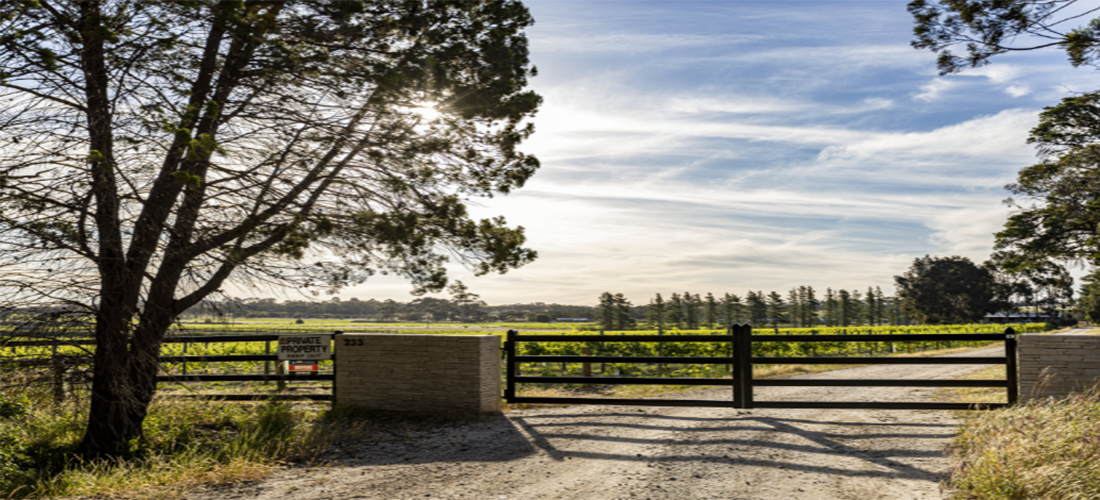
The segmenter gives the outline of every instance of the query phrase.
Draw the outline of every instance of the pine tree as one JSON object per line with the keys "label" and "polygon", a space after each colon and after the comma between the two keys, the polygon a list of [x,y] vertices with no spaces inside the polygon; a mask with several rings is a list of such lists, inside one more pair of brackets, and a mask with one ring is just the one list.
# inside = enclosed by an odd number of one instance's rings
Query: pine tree
{"label": "pine tree", "polygon": [[684,320],[684,302],[680,295],[676,293],[673,293],[670,298],[667,315],[668,323],[675,328],[682,329]]}
{"label": "pine tree", "polygon": [[749,291],[747,296],[748,314],[751,324],[755,326],[763,326],[764,320],[767,316],[767,308],[762,291],[758,292]]}
{"label": "pine tree", "polygon": [[630,316],[632,309],[632,305],[630,301],[626,299],[622,293],[619,293],[614,296],[614,313],[615,325],[617,330],[626,330],[634,327],[635,321]]}
{"label": "pine tree", "polygon": [[801,311],[801,299],[799,295],[799,290],[796,288],[792,288],[788,293],[788,312],[791,324],[795,327],[800,327],[802,318]]}
{"label": "pine tree", "polygon": [[689,330],[694,330],[699,328],[700,320],[700,310],[701,300],[698,294],[693,294],[685,292],[683,302],[684,300],[684,308],[685,312],[684,319],[686,326]]}
{"label": "pine tree", "polygon": [[613,330],[616,324],[616,316],[615,297],[609,292],[604,292],[599,298],[598,312],[597,313],[601,330]]}
{"label": "pine tree", "polygon": [[850,321],[853,326],[858,326],[863,324],[864,316],[863,312],[864,308],[863,295],[857,290],[853,290],[851,293],[851,306]]}
{"label": "pine tree", "polygon": [[719,304],[713,294],[708,292],[708,293],[705,299],[705,310],[704,321],[707,328],[713,328],[718,321],[718,314]]}
{"label": "pine tree", "polygon": [[845,327],[849,326],[851,322],[852,306],[852,299],[851,294],[846,290],[842,289],[837,293],[838,297],[837,301],[838,305],[838,315],[837,319],[840,326]]}
{"label": "pine tree", "polygon": [[864,314],[866,319],[866,325],[875,326],[878,314],[879,302],[872,286],[867,288],[866,303]]}
{"label": "pine tree", "polygon": [[877,325],[885,325],[885,311],[886,305],[885,298],[882,293],[880,287],[876,287],[874,293],[876,300],[875,323]]}
{"label": "pine tree", "polygon": [[839,307],[837,295],[832,288],[827,288],[825,299],[825,309],[824,313],[826,326],[831,327],[837,326],[839,322]]}
{"label": "pine tree", "polygon": [[778,293],[773,291],[767,297],[767,313],[772,322],[772,326],[776,328],[785,321],[786,311],[786,305],[781,297]]}
{"label": "pine tree", "polygon": [[815,291],[812,287],[808,286],[806,288],[805,298],[803,302],[803,310],[804,316],[803,323],[805,327],[814,327],[819,324],[818,315],[818,310],[821,305],[820,301],[815,297]]}
{"label": "pine tree", "polygon": [[743,305],[740,298],[734,294],[726,293],[722,300],[722,304],[724,317],[727,327],[730,325],[741,322],[744,318]]}
{"label": "pine tree", "polygon": [[657,293],[654,299],[651,300],[647,309],[647,323],[650,328],[654,328],[658,330],[658,332],[663,332],[665,327],[666,313],[666,304],[660,293]]}
{"label": "pine tree", "polygon": [[896,296],[889,297],[890,316],[891,320],[891,325],[896,326],[900,324],[900,302]]}

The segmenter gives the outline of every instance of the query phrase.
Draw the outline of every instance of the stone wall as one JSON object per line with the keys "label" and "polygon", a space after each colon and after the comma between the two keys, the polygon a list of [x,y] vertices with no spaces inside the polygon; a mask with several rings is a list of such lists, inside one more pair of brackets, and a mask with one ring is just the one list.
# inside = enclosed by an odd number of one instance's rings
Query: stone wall
{"label": "stone wall", "polygon": [[1019,395],[1021,403],[1033,398],[1062,397],[1072,392],[1080,392],[1100,382],[1100,336],[1078,335],[1048,335],[1027,334],[1018,336],[1018,355]]}
{"label": "stone wall", "polygon": [[335,336],[336,369],[335,388],[336,401],[339,406],[374,411],[424,413],[485,413],[501,411],[501,362],[500,337],[491,335],[468,336],[464,335],[365,334],[350,333]]}

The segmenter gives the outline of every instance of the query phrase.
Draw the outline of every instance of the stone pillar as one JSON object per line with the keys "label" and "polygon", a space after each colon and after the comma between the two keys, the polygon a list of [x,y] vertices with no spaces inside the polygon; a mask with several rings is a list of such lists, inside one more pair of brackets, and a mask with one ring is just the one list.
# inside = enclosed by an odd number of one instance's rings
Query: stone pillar
{"label": "stone pillar", "polygon": [[501,337],[490,335],[365,334],[348,333],[337,337],[335,349],[337,366],[335,382],[338,406],[371,411],[402,412],[425,414],[488,413],[501,412]]}
{"label": "stone pillar", "polygon": [[1020,402],[1049,397],[1060,398],[1074,392],[1081,392],[1090,388],[1100,382],[1100,336],[1088,335],[1051,335],[1025,334],[1018,336],[1018,353],[1019,387]]}

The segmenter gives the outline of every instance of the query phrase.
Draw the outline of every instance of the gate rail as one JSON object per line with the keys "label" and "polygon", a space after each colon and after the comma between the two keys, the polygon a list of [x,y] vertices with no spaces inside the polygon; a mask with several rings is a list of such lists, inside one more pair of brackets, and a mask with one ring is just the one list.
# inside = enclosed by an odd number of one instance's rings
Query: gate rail
{"label": "gate rail", "polygon": [[[731,325],[727,335],[692,335],[670,336],[635,335],[521,335],[509,330],[503,347],[507,358],[505,398],[510,403],[581,404],[728,407],[745,409],[758,408],[910,409],[940,409],[957,410],[1002,407],[1015,404],[1018,400],[1015,331],[1009,327],[1004,333],[982,334],[816,335],[753,335],[751,325]],[[957,341],[1004,341],[1005,357],[752,357],[752,342],[903,342],[907,341],[934,342]],[[901,365],[934,364],[1005,365],[1007,377],[1003,380],[877,379],[777,379],[755,380],[751,372],[754,364],[884,364]],[[1004,387],[1007,391],[1007,403],[889,402],[800,401],[755,401],[753,388],[766,386],[839,387]],[[518,342],[709,342],[729,342],[731,356],[697,357],[653,356],[576,356],[516,355]],[[576,384],[732,386],[730,400],[595,398],[517,396],[516,387],[520,383],[551,383]],[[549,363],[648,363],[730,365],[731,378],[630,377],[523,376],[518,368],[521,363]]]}

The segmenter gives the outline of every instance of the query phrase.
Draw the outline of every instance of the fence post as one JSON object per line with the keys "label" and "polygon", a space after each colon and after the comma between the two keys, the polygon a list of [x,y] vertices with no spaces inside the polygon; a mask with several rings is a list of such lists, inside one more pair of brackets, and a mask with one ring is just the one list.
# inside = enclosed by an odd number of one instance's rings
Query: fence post
{"label": "fence post", "polygon": [[337,386],[336,377],[338,366],[338,362],[336,350],[338,343],[338,338],[345,332],[341,330],[335,330],[333,336],[333,344],[331,349],[333,365],[332,398],[332,407],[335,408],[337,404]]}
{"label": "fence post", "polygon": [[[659,341],[657,349],[657,353],[659,357],[664,357],[664,343]],[[664,371],[664,363],[658,363],[657,368],[657,376],[662,378]],[[658,337],[663,336],[663,329],[658,326]]]}
{"label": "fence post", "polygon": [[[592,377],[591,362],[584,362],[582,365],[582,377]],[[584,346],[580,349],[583,356],[591,356],[591,350],[588,346]],[[584,383],[586,384],[582,384],[582,388],[590,388],[591,384]]]}
{"label": "fence post", "polygon": [[506,358],[506,368],[507,368],[505,389],[504,393],[505,401],[511,403],[515,397],[515,378],[518,364],[514,361],[516,349],[516,339],[517,331],[513,330],[508,330],[506,334],[506,340],[504,346]]}
{"label": "fence post", "polygon": [[740,350],[738,343],[740,329],[740,325],[735,324],[731,324],[728,329],[730,349],[729,355],[731,359],[730,372],[733,385],[733,404],[735,408],[740,408],[743,400],[743,394],[741,380],[740,365],[741,367]]}
{"label": "fence post", "polygon": [[[264,375],[270,375],[271,362],[268,360],[264,360]],[[265,341],[265,355],[270,355],[270,341]],[[265,381],[264,384],[269,385],[271,381]]]}
{"label": "fence post", "polygon": [[53,374],[53,398],[59,403],[65,399],[64,380],[65,376],[65,367],[61,358],[58,354],[58,341],[54,338],[51,348],[52,353],[51,366]]}
{"label": "fence post", "polygon": [[[605,355],[607,351],[606,350],[606,344],[602,341],[599,346],[598,353],[600,355]],[[606,363],[601,362],[600,367],[600,374],[603,375],[606,373]],[[601,336],[604,335],[602,331],[600,333]]]}
{"label": "fence post", "polygon": [[1017,343],[1015,330],[1010,327],[1005,330],[1006,380],[1007,378],[1007,404],[1012,405],[1017,404],[1018,400],[1017,354]]}
{"label": "fence post", "polygon": [[749,409],[753,408],[753,374],[752,351],[752,328],[751,324],[746,324],[741,327],[740,343],[742,376],[741,381],[743,397],[742,402],[742,408]]}

